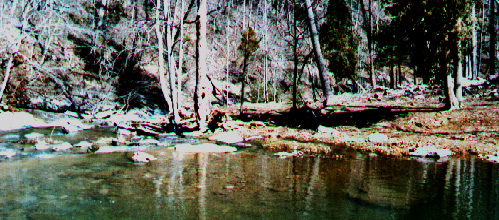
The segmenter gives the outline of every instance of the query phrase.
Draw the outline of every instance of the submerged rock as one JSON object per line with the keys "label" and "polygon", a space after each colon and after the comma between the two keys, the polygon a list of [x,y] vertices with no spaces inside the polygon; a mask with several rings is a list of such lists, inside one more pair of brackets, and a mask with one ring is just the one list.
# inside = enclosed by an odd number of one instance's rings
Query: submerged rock
{"label": "submerged rock", "polygon": [[487,155],[486,154],[485,159],[491,162],[497,163],[498,161],[499,163],[499,155],[498,157],[499,152],[496,152],[492,155]]}
{"label": "submerged rock", "polygon": [[127,158],[133,162],[140,163],[147,163],[154,160],[158,160],[154,156],[144,152],[126,152],[125,154]]}
{"label": "submerged rock", "polygon": [[296,151],[296,150],[292,152],[278,152],[273,155],[277,156],[281,158],[294,157],[299,157],[303,156],[303,152],[299,151]]}
{"label": "submerged rock", "polygon": [[234,131],[230,131],[230,132],[221,133],[213,136],[208,139],[211,141],[216,141],[228,144],[232,144],[242,142],[245,140],[239,135],[239,133]]}
{"label": "submerged rock", "polygon": [[175,146],[175,150],[178,152],[236,152],[237,148],[230,146],[217,145],[215,144],[209,143],[205,143],[203,144],[199,144],[195,145],[189,144],[180,144]]}
{"label": "submerged rock", "polygon": [[454,154],[454,153],[447,149],[438,149],[434,146],[426,146],[417,148],[416,149],[414,152],[410,152],[409,155],[412,156],[422,157],[439,158],[447,157]]}

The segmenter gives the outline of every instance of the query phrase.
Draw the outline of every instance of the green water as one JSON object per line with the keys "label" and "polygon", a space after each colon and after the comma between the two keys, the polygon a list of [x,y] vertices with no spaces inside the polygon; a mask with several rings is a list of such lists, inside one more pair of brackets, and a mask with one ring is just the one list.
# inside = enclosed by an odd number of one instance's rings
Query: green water
{"label": "green water", "polygon": [[499,166],[477,159],[452,159],[440,161],[420,161],[409,158],[403,159],[385,158],[353,153],[340,160],[313,158],[279,158],[263,150],[248,149],[233,153],[179,153],[170,148],[150,148],[147,152],[157,157],[156,161],[146,164],[135,164],[128,161],[123,153],[113,153],[86,155],[66,154],[44,159],[32,157],[1,160],[0,165],[0,219],[246,219],[499,219]]}

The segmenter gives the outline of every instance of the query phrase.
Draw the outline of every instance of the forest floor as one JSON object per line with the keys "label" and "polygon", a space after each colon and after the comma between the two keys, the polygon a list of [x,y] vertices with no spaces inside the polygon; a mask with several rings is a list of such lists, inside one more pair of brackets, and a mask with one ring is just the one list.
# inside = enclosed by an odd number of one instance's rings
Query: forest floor
{"label": "forest floor", "polygon": [[[364,152],[373,152],[381,155],[398,156],[407,155],[417,147],[434,146],[440,149],[448,149],[459,155],[488,155],[498,151],[499,141],[499,103],[492,99],[465,97],[462,109],[450,111],[444,111],[442,102],[438,96],[428,94],[415,96],[391,95],[386,92],[354,95],[341,95],[336,97],[337,104],[326,108],[317,103],[312,103],[292,111],[291,104],[244,104],[244,114],[239,116],[239,106],[225,107],[215,110],[223,115],[218,124],[224,131],[235,130],[244,138],[267,149],[278,151],[300,151],[325,157],[339,157],[338,150],[353,149]],[[384,140],[370,140],[369,136],[377,133],[384,134],[388,138]]]}

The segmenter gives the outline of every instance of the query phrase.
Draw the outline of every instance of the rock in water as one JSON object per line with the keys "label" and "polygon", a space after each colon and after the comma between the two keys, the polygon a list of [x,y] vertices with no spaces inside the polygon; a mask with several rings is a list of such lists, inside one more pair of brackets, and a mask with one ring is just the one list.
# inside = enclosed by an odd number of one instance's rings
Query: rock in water
{"label": "rock in water", "polygon": [[416,149],[414,152],[410,152],[409,155],[412,156],[425,157],[436,158],[440,158],[447,157],[454,154],[454,153],[447,149],[438,149],[434,146],[425,146],[417,148]]}
{"label": "rock in water", "polygon": [[210,141],[217,141],[228,144],[233,144],[241,142],[245,141],[244,140],[239,134],[239,133],[234,131],[230,131],[230,132],[223,133],[215,135],[209,138]]}
{"label": "rock in water", "polygon": [[190,153],[203,152],[216,152],[220,153],[229,152],[236,152],[237,148],[230,146],[226,146],[218,145],[210,143],[205,143],[203,144],[194,145],[190,144],[179,144],[175,146],[175,150],[178,152],[186,152]]}
{"label": "rock in water", "polygon": [[388,141],[388,137],[386,135],[379,133],[375,133],[368,136],[368,141],[373,142],[386,142]]}
{"label": "rock in water", "polygon": [[125,154],[127,158],[133,162],[140,163],[147,163],[154,160],[158,160],[154,156],[144,152],[128,152]]}

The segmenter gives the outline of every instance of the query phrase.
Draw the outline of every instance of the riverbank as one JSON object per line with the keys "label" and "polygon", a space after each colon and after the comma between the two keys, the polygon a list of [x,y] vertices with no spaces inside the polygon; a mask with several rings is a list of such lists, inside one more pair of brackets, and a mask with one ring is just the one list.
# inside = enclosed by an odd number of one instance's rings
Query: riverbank
{"label": "riverbank", "polygon": [[[467,96],[462,109],[451,111],[443,111],[441,101],[438,96],[426,93],[409,96],[396,93],[384,92],[380,93],[337,95],[335,99],[337,103],[324,109],[319,103],[311,103],[291,111],[292,105],[279,103],[259,104],[244,104],[244,115],[239,115],[239,106],[221,107],[212,111],[208,133],[201,134],[197,132],[185,134],[222,142],[236,143],[244,140],[257,146],[275,151],[302,152],[308,155],[341,159],[343,150],[353,150],[387,156],[407,156],[418,147],[431,146],[440,149],[447,149],[459,156],[470,155],[491,155],[498,151],[499,141],[499,104],[493,99]],[[139,110],[132,110],[128,112],[122,112],[111,110],[90,115],[78,115],[72,112],[60,113],[50,113],[31,110],[31,114],[24,112],[1,112],[0,117],[2,123],[0,130],[12,130],[30,127],[61,127],[63,133],[71,133],[101,126],[114,126],[119,135],[136,135],[157,136],[161,133],[174,131],[167,125],[166,116],[150,114]],[[190,130],[196,126],[193,120],[185,120],[190,122],[184,126]],[[226,138],[231,140],[217,140]]]}
{"label": "riverbank", "polygon": [[[338,99],[350,99],[349,105],[340,104],[322,109],[313,104],[291,112],[291,104],[245,104],[245,114],[242,118],[238,116],[238,108],[230,107],[218,109],[227,119],[219,124],[220,129],[216,133],[231,131],[237,131],[244,139],[268,149],[279,151],[301,151],[305,153],[337,158],[338,149],[350,149],[390,156],[406,156],[418,147],[429,146],[434,146],[439,149],[447,149],[459,156],[470,155],[476,155],[483,156],[492,154],[498,151],[499,141],[499,105],[495,100],[476,99],[468,96],[461,110],[443,111],[437,96],[428,96],[415,99],[410,97],[394,97],[372,94],[368,98],[360,95],[338,96]],[[208,137],[213,134],[208,134],[203,137]]]}

